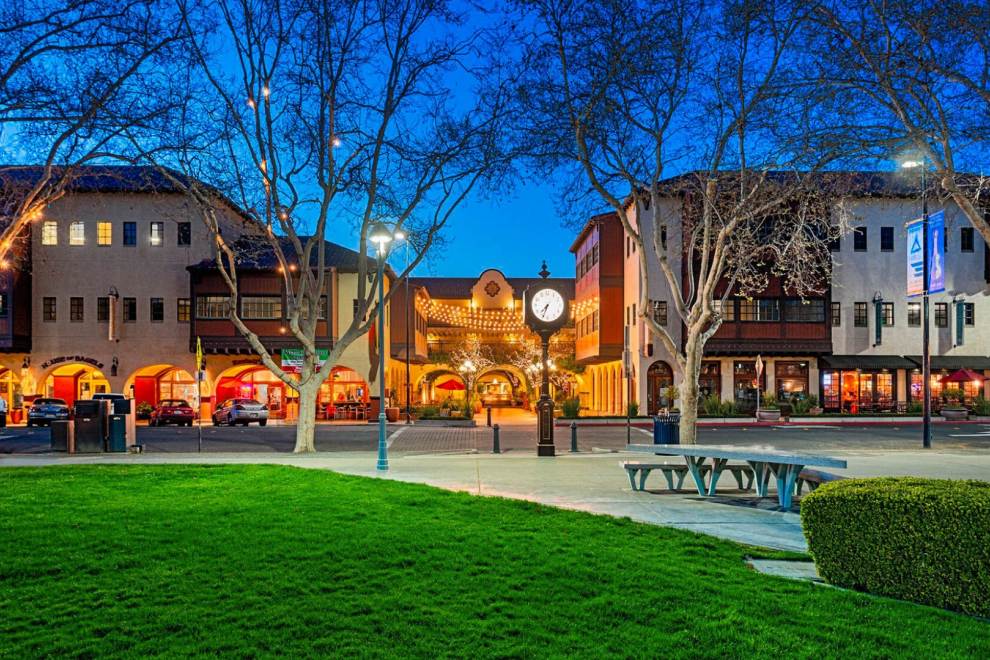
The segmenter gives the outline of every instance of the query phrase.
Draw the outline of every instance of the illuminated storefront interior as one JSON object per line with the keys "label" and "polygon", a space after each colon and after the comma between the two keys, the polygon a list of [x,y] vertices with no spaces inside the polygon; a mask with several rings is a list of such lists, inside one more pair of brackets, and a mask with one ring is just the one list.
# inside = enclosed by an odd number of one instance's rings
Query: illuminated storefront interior
{"label": "illuminated storefront interior", "polygon": [[92,366],[79,363],[72,363],[59,366],[46,377],[43,390],[46,397],[50,397],[63,399],[70,407],[77,399],[88,399],[97,393],[107,393],[111,391],[109,382],[101,371]]}

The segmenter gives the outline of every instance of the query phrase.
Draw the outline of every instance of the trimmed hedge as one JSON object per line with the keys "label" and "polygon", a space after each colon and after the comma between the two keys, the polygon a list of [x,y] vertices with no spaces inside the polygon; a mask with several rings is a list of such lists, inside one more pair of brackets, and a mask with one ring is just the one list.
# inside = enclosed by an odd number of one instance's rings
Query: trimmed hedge
{"label": "trimmed hedge", "polygon": [[915,478],[845,479],[827,484],[808,495],[801,501],[801,518],[805,536],[821,577],[838,586],[954,610],[990,618],[990,482]]}

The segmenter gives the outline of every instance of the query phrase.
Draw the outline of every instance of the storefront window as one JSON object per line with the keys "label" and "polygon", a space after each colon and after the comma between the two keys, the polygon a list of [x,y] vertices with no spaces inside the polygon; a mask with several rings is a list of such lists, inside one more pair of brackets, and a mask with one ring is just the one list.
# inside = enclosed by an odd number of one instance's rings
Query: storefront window
{"label": "storefront window", "polygon": [[779,400],[788,400],[794,397],[804,398],[808,396],[809,388],[808,377],[809,371],[808,362],[784,362],[778,361],[775,365],[777,396]]}
{"label": "storefront window", "polygon": [[733,380],[734,400],[739,410],[756,410],[758,388],[765,391],[766,385],[766,373],[765,368],[758,381],[755,361],[735,361],[733,367]]}
{"label": "storefront window", "polygon": [[720,362],[703,362],[699,378],[699,392],[701,397],[707,397],[713,395],[719,398],[721,397],[721,386]]}

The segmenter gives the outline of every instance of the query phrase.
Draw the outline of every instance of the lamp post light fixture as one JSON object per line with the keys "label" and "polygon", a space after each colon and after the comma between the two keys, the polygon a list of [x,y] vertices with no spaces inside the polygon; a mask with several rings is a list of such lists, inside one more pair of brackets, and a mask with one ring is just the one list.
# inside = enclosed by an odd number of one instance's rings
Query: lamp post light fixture
{"label": "lamp post light fixture", "polygon": [[922,204],[923,283],[922,322],[923,345],[922,360],[923,433],[923,448],[930,448],[932,435],[931,422],[931,381],[929,298],[929,252],[928,248],[929,238],[929,220],[927,194],[927,161],[923,154],[920,159],[903,160],[901,167],[907,169],[920,169]]}
{"label": "lamp post light fixture", "polygon": [[395,238],[395,234],[386,224],[376,221],[369,230],[368,237],[377,247],[378,305],[378,344],[379,362],[378,369],[379,383],[378,454],[376,468],[381,471],[389,470],[387,450],[385,402],[385,344],[384,267],[387,255],[387,246]]}

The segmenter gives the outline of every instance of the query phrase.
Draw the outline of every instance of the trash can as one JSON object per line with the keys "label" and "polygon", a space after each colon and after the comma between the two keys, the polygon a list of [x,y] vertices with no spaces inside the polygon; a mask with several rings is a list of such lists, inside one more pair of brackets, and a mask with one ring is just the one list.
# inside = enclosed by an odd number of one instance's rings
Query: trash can
{"label": "trash can", "polygon": [[109,452],[126,452],[126,416],[122,414],[114,414],[109,417],[108,441],[107,444]]}
{"label": "trash can", "polygon": [[105,419],[104,412],[105,408],[101,401],[95,400],[76,400],[74,407],[74,423],[75,445],[77,453],[99,453],[105,451]]}
{"label": "trash can", "polygon": [[662,413],[654,417],[654,425],[653,434],[654,444],[679,444],[679,414],[675,413]]}
{"label": "trash can", "polygon": [[71,421],[65,420],[52,421],[50,425],[50,438],[52,451],[70,452],[74,452],[73,437],[73,425]]}

